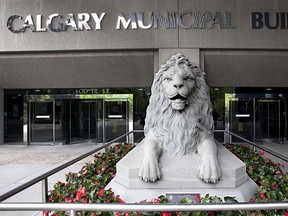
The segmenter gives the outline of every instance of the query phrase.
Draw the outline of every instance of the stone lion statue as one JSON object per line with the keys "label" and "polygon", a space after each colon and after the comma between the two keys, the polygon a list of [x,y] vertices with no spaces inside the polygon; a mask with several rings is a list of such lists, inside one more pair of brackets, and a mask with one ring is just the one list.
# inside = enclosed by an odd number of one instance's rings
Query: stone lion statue
{"label": "stone lion statue", "polygon": [[159,158],[164,151],[172,155],[183,155],[197,153],[201,156],[201,164],[199,168],[199,178],[208,183],[216,183],[221,176],[221,172],[219,168],[217,156],[217,147],[215,143],[213,134],[214,124],[212,114],[212,105],[210,99],[209,89],[205,80],[205,73],[201,71],[199,67],[187,59],[181,54],[175,54],[165,64],[161,65],[159,71],[155,74],[154,81],[151,88],[151,95],[147,112],[144,129],[145,137],[141,144],[144,154],[143,161],[138,174],[140,178],[146,182],[154,182],[161,178],[161,168],[159,162]]}

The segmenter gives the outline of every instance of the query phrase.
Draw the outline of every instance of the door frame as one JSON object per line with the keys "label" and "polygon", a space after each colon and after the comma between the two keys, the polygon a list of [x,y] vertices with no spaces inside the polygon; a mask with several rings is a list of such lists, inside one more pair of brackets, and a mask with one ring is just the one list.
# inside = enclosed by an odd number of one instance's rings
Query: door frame
{"label": "door frame", "polygon": [[[133,131],[133,94],[55,94],[51,95],[24,95],[23,118],[23,141],[26,145],[30,145],[31,143],[31,102],[53,102],[53,143],[47,143],[50,144],[55,145],[55,134],[56,136],[55,127],[55,101],[63,99],[72,100],[76,100],[75,99],[79,100],[102,99],[103,101],[103,112],[105,112],[105,101],[116,101],[123,100],[127,101],[128,120],[127,131]],[[130,134],[127,138],[126,142],[133,141],[133,134]],[[105,121],[103,125],[103,138],[104,136],[103,142],[105,142]],[[103,122],[105,119],[103,117]]]}
{"label": "door frame", "polygon": [[[253,140],[254,142],[259,141],[266,141],[273,142],[271,141],[282,143],[288,138],[287,135],[287,100],[282,98],[257,98],[249,97],[251,98],[241,97],[236,97],[234,93],[233,95],[229,93],[225,94],[225,129],[232,132],[231,130],[232,122],[232,117],[231,103],[232,101],[243,100],[253,100],[253,109],[250,114],[254,117],[251,119],[253,124]],[[277,124],[278,130],[278,135],[279,136],[274,139],[264,139],[267,137],[261,137],[261,139],[256,139],[256,105],[257,107],[256,101],[266,100],[278,102],[278,126]],[[284,106],[284,109],[281,105],[282,102]],[[280,132],[283,131],[283,126],[284,128],[284,132]],[[284,118],[284,120],[282,119],[280,118]],[[282,125],[281,127],[281,123],[283,123]],[[282,115],[283,113],[284,117]]]}

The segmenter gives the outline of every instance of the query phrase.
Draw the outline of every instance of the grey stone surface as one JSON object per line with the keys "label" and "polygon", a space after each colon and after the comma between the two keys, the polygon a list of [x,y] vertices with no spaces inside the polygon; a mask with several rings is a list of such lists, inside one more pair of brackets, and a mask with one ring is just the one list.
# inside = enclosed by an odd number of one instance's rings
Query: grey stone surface
{"label": "grey stone surface", "polygon": [[208,184],[202,181],[198,177],[198,168],[200,164],[200,158],[197,154],[188,156],[171,156],[164,153],[159,161],[162,166],[162,177],[159,181],[152,183],[144,182],[138,178],[138,171],[141,165],[143,154],[141,147],[137,147],[121,160],[117,165],[117,173],[115,178],[108,184],[106,188],[111,188],[115,193],[120,195],[126,202],[133,202],[140,201],[144,199],[148,200],[170,192],[183,193],[200,193],[203,197],[207,194],[221,196],[219,197],[230,196],[235,196],[240,201],[248,201],[251,196],[252,198],[258,186],[246,175],[246,165],[224,147],[218,143],[218,152],[219,164],[222,171],[222,177],[217,184]]}
{"label": "grey stone surface", "polygon": [[[49,171],[62,164],[95,148],[99,146],[91,143],[82,143],[80,144],[58,146],[60,145],[52,146],[42,146],[6,145],[0,145],[0,172],[2,173],[0,176],[0,196],[5,193],[19,186],[44,173]],[[41,182],[40,182],[4,201],[5,202],[42,202],[42,193]],[[72,172],[78,173],[85,164],[93,159],[93,155],[92,155],[72,165],[53,175],[48,178],[48,190],[53,189],[54,184],[59,181],[65,182],[65,174]],[[23,212],[7,211],[1,211],[0,216],[34,216],[42,215],[42,213],[38,211],[27,211]]]}

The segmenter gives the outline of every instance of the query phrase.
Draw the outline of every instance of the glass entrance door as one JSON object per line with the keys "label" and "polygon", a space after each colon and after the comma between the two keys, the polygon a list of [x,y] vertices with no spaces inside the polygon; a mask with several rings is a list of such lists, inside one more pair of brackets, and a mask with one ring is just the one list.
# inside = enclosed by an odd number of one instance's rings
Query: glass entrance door
{"label": "glass entrance door", "polygon": [[49,143],[53,144],[54,143],[53,138],[53,121],[54,117],[53,106],[54,108],[52,100],[48,102],[30,102],[30,137],[31,143]]}
{"label": "glass entrance door", "polygon": [[71,105],[71,142],[88,141],[98,142],[102,140],[103,133],[101,129],[101,125],[102,113],[102,100],[72,100]]}
{"label": "glass entrance door", "polygon": [[[128,101],[126,100],[116,100],[118,101],[112,100],[104,100],[104,104],[105,120],[104,125],[105,123],[105,141],[109,141],[114,139],[128,132],[129,130],[129,116],[128,109],[129,111],[128,105]],[[120,140],[125,142],[125,138],[124,140]]]}
{"label": "glass entrance door", "polygon": [[230,131],[238,135],[247,139],[252,139],[253,137],[253,100],[251,99],[237,99],[237,98],[233,100],[230,100]]}
{"label": "glass entrance door", "polygon": [[256,100],[256,107],[255,105],[256,113],[255,123],[256,131],[256,140],[273,141],[280,142],[284,141],[284,137],[286,139],[287,135],[286,132],[287,130],[286,113],[287,106],[286,108],[286,101],[277,99],[271,100],[273,99],[267,100],[269,99],[258,99],[260,100]]}
{"label": "glass entrance door", "polygon": [[252,98],[254,99],[231,98],[229,101],[229,130],[234,133],[240,136],[253,141],[269,141],[273,142],[282,143],[287,139],[287,101],[280,99],[265,99],[267,98],[258,99]]}
{"label": "glass entrance door", "polygon": [[106,142],[116,138],[133,129],[133,94],[92,94],[90,95],[27,95],[25,99],[23,127],[23,140],[29,144],[43,143],[52,144],[64,144],[84,142],[93,142],[97,143]]}

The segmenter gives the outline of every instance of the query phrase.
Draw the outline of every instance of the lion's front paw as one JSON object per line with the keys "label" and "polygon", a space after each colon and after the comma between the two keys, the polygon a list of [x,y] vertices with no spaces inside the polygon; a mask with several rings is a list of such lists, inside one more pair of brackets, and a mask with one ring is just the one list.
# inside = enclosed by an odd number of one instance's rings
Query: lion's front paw
{"label": "lion's front paw", "polygon": [[161,173],[160,166],[157,160],[153,159],[149,160],[144,160],[142,165],[140,169],[138,174],[139,178],[146,182],[154,182],[159,179],[161,178]]}
{"label": "lion's front paw", "polygon": [[216,156],[209,155],[203,158],[202,157],[202,161],[200,165],[199,174],[199,178],[206,182],[207,183],[217,183],[218,181],[221,177],[221,173]]}

